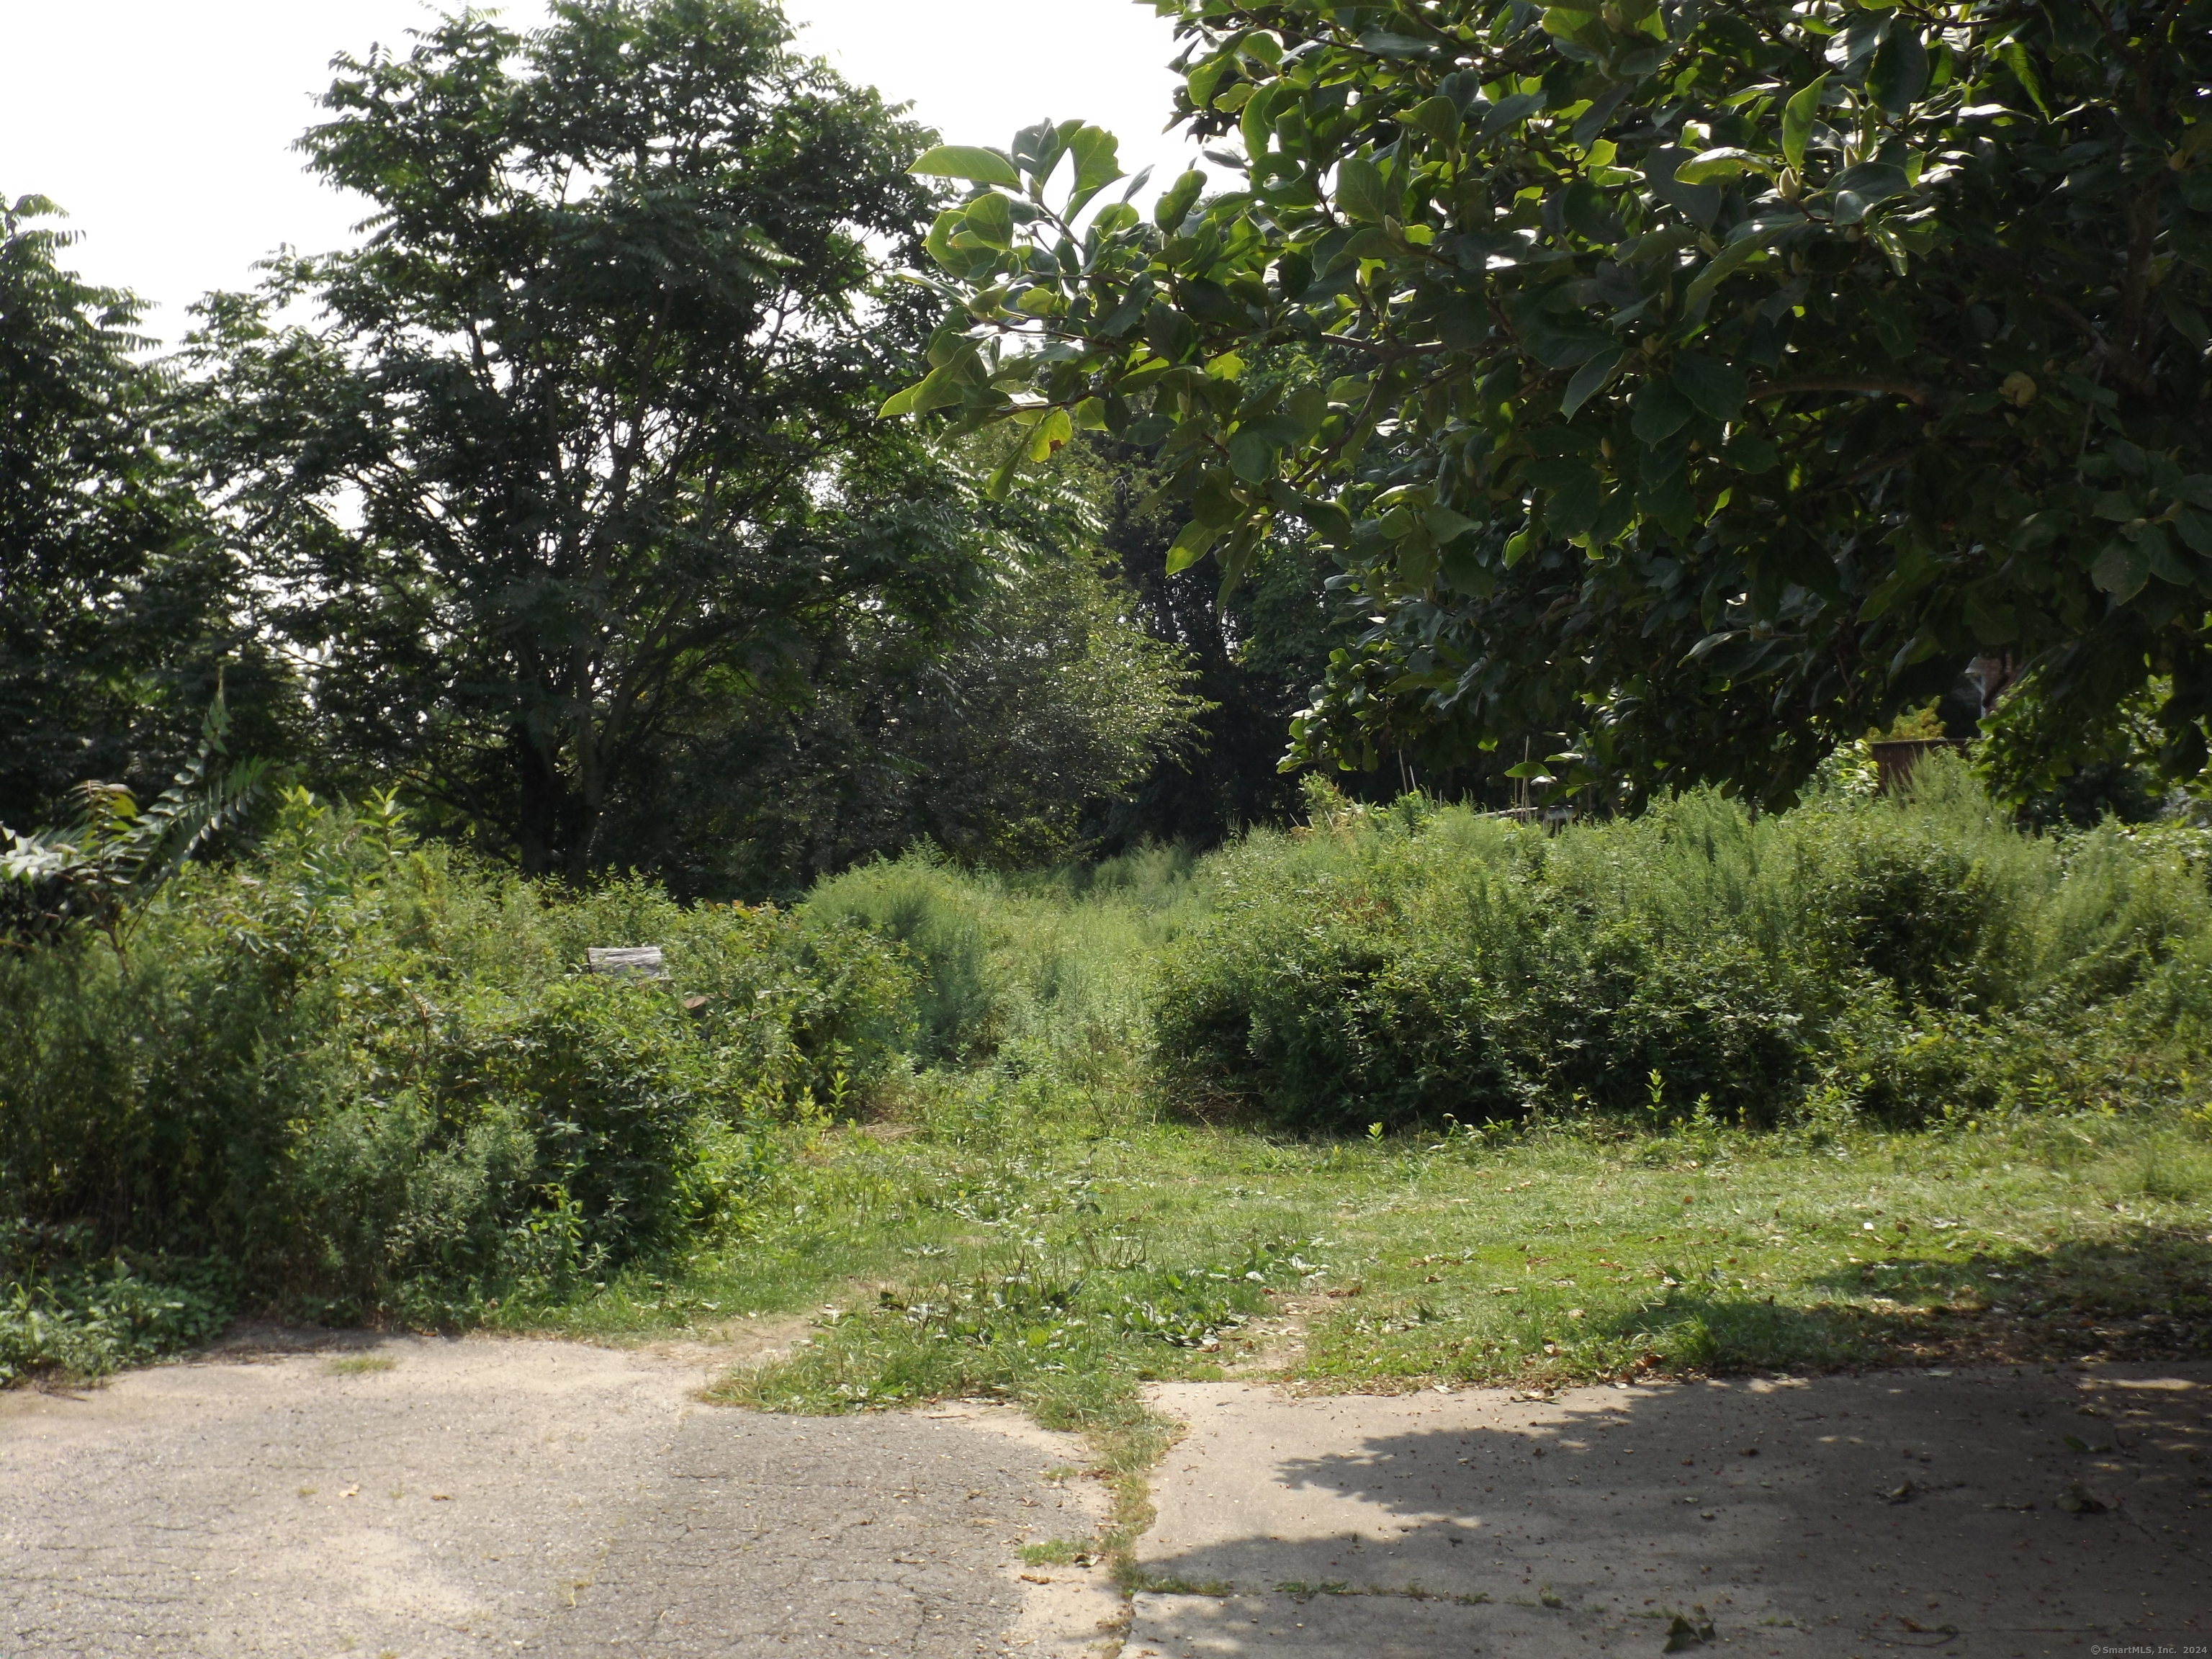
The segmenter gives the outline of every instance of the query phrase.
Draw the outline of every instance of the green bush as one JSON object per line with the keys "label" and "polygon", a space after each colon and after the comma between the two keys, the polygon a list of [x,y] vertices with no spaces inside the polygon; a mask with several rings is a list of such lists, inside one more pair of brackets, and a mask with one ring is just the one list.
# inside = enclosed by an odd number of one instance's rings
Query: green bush
{"label": "green bush", "polygon": [[[230,1265],[240,1297],[337,1317],[464,1318],[487,1297],[555,1295],[689,1229],[737,1224],[776,1171],[786,1124],[829,1097],[862,1096],[904,1060],[914,980],[896,951],[854,926],[742,907],[683,908],[635,882],[578,898],[410,842],[390,817],[332,809],[296,794],[260,854],[246,866],[188,870],[141,914],[119,945],[88,930],[0,957],[0,1212],[21,1327],[70,1325],[61,1290],[89,1259],[216,1259]],[[613,980],[582,971],[587,945],[661,944],[666,981]],[[53,1340],[17,1347],[82,1370]]]}
{"label": "green bush", "polygon": [[90,1376],[212,1339],[228,1321],[231,1286],[222,1264],[210,1261],[132,1261],[119,1254],[98,1261],[70,1263],[58,1272],[15,1279],[0,1292],[0,1384],[41,1371]]}
{"label": "green bush", "polygon": [[1311,830],[1256,835],[1215,861],[1219,907],[1167,952],[1156,1001],[1158,1053],[1188,1088],[1245,1096],[1283,1123],[1337,1131],[1456,1115],[1474,1121],[1581,1109],[1674,1117],[1698,1109],[1759,1124],[1781,1121],[1820,1089],[1895,1120],[2127,1094],[2205,1048],[2212,902],[2180,853],[2110,827],[2064,839],[2019,833],[1959,767],[1931,763],[1909,800],[1827,793],[1790,813],[1760,816],[1709,792],[1679,796],[1637,819],[1571,825],[1556,833],[1411,800],[1380,812],[1324,802]]}

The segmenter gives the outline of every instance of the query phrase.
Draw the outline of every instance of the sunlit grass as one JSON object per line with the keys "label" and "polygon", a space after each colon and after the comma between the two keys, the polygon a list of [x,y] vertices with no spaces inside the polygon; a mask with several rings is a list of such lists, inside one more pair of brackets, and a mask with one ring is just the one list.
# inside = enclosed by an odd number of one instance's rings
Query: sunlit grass
{"label": "sunlit grass", "polygon": [[1288,1320],[1304,1340],[1278,1367],[1285,1379],[1328,1388],[1404,1387],[1437,1381],[1548,1385],[1646,1371],[1769,1370],[1901,1359],[2193,1349],[2211,1339],[2212,1139],[2185,1117],[2056,1116],[1957,1132],[1788,1137],[1734,1133],[1610,1139],[1559,1132],[1318,1144],[1133,1116],[1110,1132],[1031,1112],[887,1140],[859,1128],[828,1131],[791,1185],[790,1201],[749,1239],[631,1274],[538,1322],[609,1337],[805,1310],[819,1328],[807,1350],[743,1386],[750,1397],[789,1408],[842,1409],[968,1392],[1066,1402],[1056,1413],[1079,1417],[1145,1379],[1250,1365]]}
{"label": "sunlit grass", "polygon": [[1483,1383],[1532,1391],[1631,1376],[2212,1352],[2212,1132],[2194,1115],[2049,1116],[1949,1132],[1624,1135],[1553,1131],[1316,1142],[1184,1122],[1012,1084],[936,1100],[910,1133],[848,1127],[822,1132],[753,1237],[637,1270],[559,1310],[513,1310],[512,1320],[609,1340],[718,1331],[744,1317],[806,1316],[800,1346],[766,1365],[733,1370],[717,1397],[780,1412],[836,1413],[973,1397],[1022,1402],[1042,1425],[1082,1434],[1116,1496],[1097,1547],[1127,1581],[1151,1508],[1145,1478],[1176,1432],[1144,1405],[1144,1382],[1246,1376],[1328,1391]]}

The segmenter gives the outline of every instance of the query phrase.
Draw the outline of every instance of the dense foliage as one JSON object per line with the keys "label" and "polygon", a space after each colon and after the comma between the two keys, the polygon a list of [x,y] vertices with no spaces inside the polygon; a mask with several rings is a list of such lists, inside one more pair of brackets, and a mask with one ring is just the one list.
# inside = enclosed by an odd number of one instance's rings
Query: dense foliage
{"label": "dense foliage", "polygon": [[[906,971],[894,951],[847,925],[810,926],[771,908],[678,907],[649,886],[619,882],[574,898],[414,842],[389,809],[340,811],[295,793],[262,856],[234,869],[191,868],[161,891],[119,943],[93,931],[0,956],[0,1238],[11,1279],[52,1261],[160,1271],[165,1257],[220,1261],[240,1298],[336,1316],[434,1318],[490,1297],[552,1294],[672,1239],[738,1224],[781,1160],[779,1125],[865,1097],[898,1060],[911,1017]],[[629,981],[581,972],[586,945],[647,942],[665,947],[668,981]]]}
{"label": "dense foliage", "polygon": [[2181,852],[2108,828],[2062,841],[2020,834],[1956,768],[1929,764],[1912,801],[1828,790],[1793,812],[1755,817],[1737,803],[1701,792],[1660,803],[1641,818],[1542,830],[1413,801],[1382,811],[1328,807],[1309,835],[1261,835],[1220,857],[1218,908],[1168,954],[1158,1002],[1161,1052],[1194,1088],[1243,1096],[1282,1122],[1327,1129],[1589,1111],[1664,1123],[1697,1113],[1765,1127],[1838,1106],[1895,1121],[2152,1097],[2204,1061],[2212,1030],[2212,899]]}
{"label": "dense foliage", "polygon": [[601,826],[668,757],[672,726],[805,698],[804,666],[820,633],[855,599],[924,621],[944,617],[973,586],[979,551],[957,478],[909,441],[871,422],[867,404],[910,331],[878,272],[909,240],[928,198],[905,172],[921,133],[790,46],[781,15],[750,0],[577,0],[527,37],[475,13],[443,20],[405,51],[346,58],[303,147],[319,174],[375,204],[373,234],[359,249],[279,262],[260,293],[210,299],[192,359],[208,377],[193,441],[270,591],[275,622],[315,664],[312,688],[320,751],[371,775],[397,775],[526,869],[580,876],[611,861]]}
{"label": "dense foliage", "polygon": [[890,406],[1019,425],[1030,453],[1086,425],[1153,447],[1191,506],[1181,556],[1215,552],[1233,580],[1279,520],[1302,521],[1334,544],[1372,622],[1299,732],[1310,757],[1363,757],[1392,731],[1423,732],[1441,754],[1555,730],[1574,738],[1542,771],[1561,788],[1705,777],[1787,798],[1833,741],[1943,690],[1977,652],[2032,665],[2058,741],[2093,742],[2123,699],[2163,675],[2169,766],[2186,776],[2205,766],[2212,516],[2205,371],[2212,216],[2212,17],[2200,0],[2148,7],[1972,0],[1942,5],[1567,3],[1160,0],[1187,43],[1178,112],[1238,179],[1211,197],[1194,173],[1163,195],[1152,219],[1101,195],[1118,176],[1111,137],[1073,121],[1026,130],[1006,152],[943,147],[920,167],[977,182],[927,242],[956,312],[931,345],[933,372]]}
{"label": "dense foliage", "polygon": [[58,262],[73,238],[47,223],[58,210],[40,198],[0,202],[0,822],[25,831],[58,813],[70,788],[89,776],[139,787],[161,781],[184,756],[227,659],[254,742],[265,745],[271,734],[265,712],[276,696],[265,659],[236,614],[238,572],[165,441],[166,380],[140,361],[139,305],[129,294],[86,285]]}
{"label": "dense foliage", "polygon": [[1112,482],[1088,470],[1042,479],[1003,506],[964,495],[977,541],[994,555],[957,613],[923,625],[889,607],[849,604],[821,629],[799,671],[806,697],[785,707],[755,702],[750,719],[713,699],[699,699],[670,723],[680,742],[606,826],[605,844],[687,892],[794,894],[855,862],[929,843],[970,864],[1002,869],[1081,855],[1095,839],[1087,816],[1152,771],[1176,768],[1196,744],[1193,724],[1204,711],[1179,642],[1158,638],[1100,554],[1099,496]]}

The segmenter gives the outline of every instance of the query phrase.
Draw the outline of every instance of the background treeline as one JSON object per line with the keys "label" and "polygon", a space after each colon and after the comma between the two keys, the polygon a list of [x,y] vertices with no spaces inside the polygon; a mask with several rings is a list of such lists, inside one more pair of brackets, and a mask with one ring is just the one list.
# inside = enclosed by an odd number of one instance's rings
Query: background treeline
{"label": "background treeline", "polygon": [[570,881],[647,870],[685,895],[757,899],[920,841],[998,866],[1181,836],[1209,842],[1292,804],[1278,773],[1290,715],[1322,678],[1335,640],[1315,556],[1291,546],[1273,581],[1224,602],[1201,573],[1166,575],[1167,550],[1184,518],[1133,451],[1084,440],[1003,499],[990,445],[944,445],[875,410],[925,363],[936,301],[901,282],[939,198],[907,170],[932,136],[790,47],[787,25],[765,5],[586,3],[526,38],[481,16],[445,20],[397,51],[338,59],[324,122],[301,142],[311,168],[375,203],[374,228],[358,248],[271,260],[252,291],[209,295],[172,349],[138,334],[139,302],[73,276],[56,207],[25,196],[0,216],[0,823],[21,832],[72,816],[71,792],[89,779],[155,792],[185,759],[220,683],[234,746],[331,797],[399,788],[422,831]]}

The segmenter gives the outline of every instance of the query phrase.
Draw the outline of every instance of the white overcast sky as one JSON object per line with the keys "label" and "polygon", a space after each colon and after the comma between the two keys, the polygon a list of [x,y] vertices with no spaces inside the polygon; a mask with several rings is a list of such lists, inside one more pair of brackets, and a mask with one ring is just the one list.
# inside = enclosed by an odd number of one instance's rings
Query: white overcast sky
{"label": "white overcast sky", "polygon": [[[186,325],[182,308],[209,289],[248,286],[252,263],[284,242],[311,251],[343,245],[363,208],[305,175],[290,144],[318,116],[310,99],[326,83],[332,53],[396,41],[442,9],[417,0],[111,0],[105,4],[0,0],[0,196],[45,195],[61,204],[82,239],[67,260],[92,281],[133,289],[153,304],[147,331],[174,340]],[[1133,0],[1058,0],[1023,7],[996,0],[786,0],[803,48],[829,59],[849,79],[875,85],[953,142],[1005,145],[1015,130],[1042,117],[1082,116],[1118,133],[1126,168],[1157,166],[1152,193],[1188,164],[1190,145],[1162,134],[1174,81],[1164,67],[1175,51],[1168,23]],[[520,28],[543,19],[543,0],[484,6]]]}

